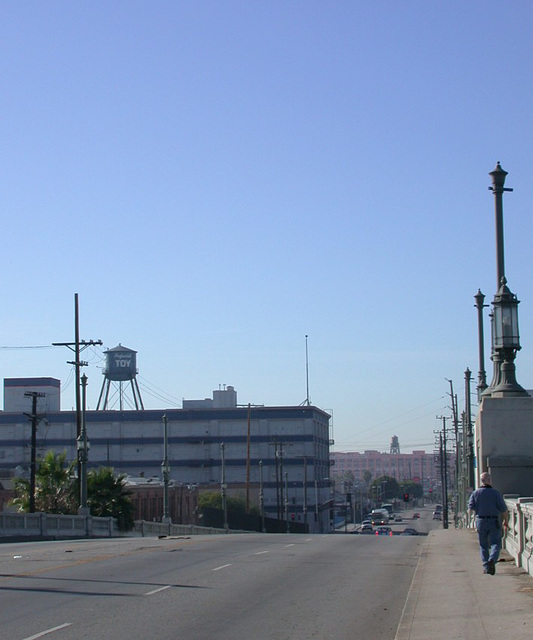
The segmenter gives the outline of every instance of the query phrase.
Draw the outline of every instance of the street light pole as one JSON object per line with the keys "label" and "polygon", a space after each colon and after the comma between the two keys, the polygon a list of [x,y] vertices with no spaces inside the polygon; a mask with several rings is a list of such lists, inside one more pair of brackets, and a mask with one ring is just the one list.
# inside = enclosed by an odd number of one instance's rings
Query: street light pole
{"label": "street light pole", "polygon": [[223,513],[223,527],[228,533],[229,527],[228,521],[227,506],[227,497],[226,492],[227,488],[225,470],[225,444],[221,442],[220,446],[221,452],[221,494]]}
{"label": "street light pole", "polygon": [[483,308],[489,305],[484,305],[485,296],[478,288],[478,292],[474,297],[476,304],[478,320],[478,343],[479,365],[477,392],[478,402],[481,402],[481,396],[487,387],[484,351],[484,333]]}
{"label": "street light pole", "polygon": [[507,172],[503,170],[498,162],[496,168],[488,174],[492,177],[492,186],[488,188],[493,192],[495,199],[497,282],[497,292],[493,298],[492,325],[492,357],[495,365],[494,380],[484,393],[493,397],[524,396],[529,394],[516,382],[516,371],[514,362],[517,352],[521,349],[518,326],[518,301],[516,295],[511,292],[507,285],[504,263],[503,220],[503,210],[502,201],[504,192],[513,190],[504,187]]}
{"label": "street light pole", "polygon": [[286,528],[286,532],[290,534],[289,513],[289,506],[288,483],[288,472],[285,472],[285,499],[284,504],[285,508]]}
{"label": "street light pole", "polygon": [[304,456],[304,489],[303,494],[304,502],[303,507],[304,525],[307,532],[307,514],[308,510],[307,503],[308,498],[307,491],[307,456]]}
{"label": "street light pole", "polygon": [[79,467],[80,497],[80,504],[78,513],[81,515],[89,515],[90,511],[87,502],[87,471],[88,453],[90,448],[90,444],[88,439],[86,425],[86,396],[87,376],[84,374],[81,378],[82,394],[81,405],[81,431],[77,440],[77,444]]}
{"label": "street light pole", "polygon": [[162,522],[170,524],[171,520],[169,513],[169,504],[168,495],[170,471],[168,456],[168,419],[166,413],[162,417],[164,428],[164,454],[163,461],[161,466],[162,470],[164,488],[163,497],[163,513]]}
{"label": "street light pole", "polygon": [[260,488],[259,493],[260,509],[261,521],[262,525],[261,528],[263,533],[267,532],[265,531],[265,522],[264,499],[263,476],[263,462],[261,459],[259,462],[259,474]]}

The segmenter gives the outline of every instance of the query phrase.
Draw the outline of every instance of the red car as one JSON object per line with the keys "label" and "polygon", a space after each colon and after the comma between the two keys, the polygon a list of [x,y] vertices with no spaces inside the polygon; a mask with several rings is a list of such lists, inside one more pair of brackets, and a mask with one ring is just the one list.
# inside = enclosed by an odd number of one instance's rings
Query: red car
{"label": "red car", "polygon": [[413,515],[413,519],[417,519],[420,518],[420,514],[418,513],[414,513]]}

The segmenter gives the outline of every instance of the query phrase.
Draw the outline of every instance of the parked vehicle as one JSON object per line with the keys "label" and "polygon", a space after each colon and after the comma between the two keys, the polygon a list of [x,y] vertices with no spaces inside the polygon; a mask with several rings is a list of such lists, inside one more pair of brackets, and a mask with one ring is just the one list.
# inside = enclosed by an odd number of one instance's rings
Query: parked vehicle
{"label": "parked vehicle", "polygon": [[408,536],[414,536],[418,535],[418,531],[412,528],[406,528],[402,533],[401,535]]}

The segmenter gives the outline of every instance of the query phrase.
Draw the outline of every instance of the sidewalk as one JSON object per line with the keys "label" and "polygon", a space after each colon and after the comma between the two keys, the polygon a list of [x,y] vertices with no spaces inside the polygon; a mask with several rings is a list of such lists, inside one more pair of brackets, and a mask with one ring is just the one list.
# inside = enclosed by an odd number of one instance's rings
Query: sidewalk
{"label": "sidewalk", "polygon": [[395,640],[501,640],[506,637],[515,640],[531,640],[533,636],[533,577],[515,566],[514,561],[507,552],[503,551],[494,576],[483,574],[476,534],[474,530],[432,530],[425,539]]}

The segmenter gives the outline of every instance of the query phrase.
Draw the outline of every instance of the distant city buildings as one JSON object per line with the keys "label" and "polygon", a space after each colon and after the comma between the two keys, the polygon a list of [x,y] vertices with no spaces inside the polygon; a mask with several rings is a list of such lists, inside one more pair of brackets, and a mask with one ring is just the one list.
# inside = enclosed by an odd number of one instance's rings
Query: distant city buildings
{"label": "distant city buildings", "polygon": [[[357,483],[365,480],[365,471],[370,473],[371,481],[385,475],[395,478],[399,482],[409,480],[422,485],[426,493],[440,482],[439,472],[436,468],[435,454],[422,451],[414,451],[410,453],[398,453],[380,452],[376,450],[369,450],[362,452],[331,452],[330,456],[332,460],[332,477],[336,478],[350,472]],[[395,447],[399,447],[396,440]]]}

